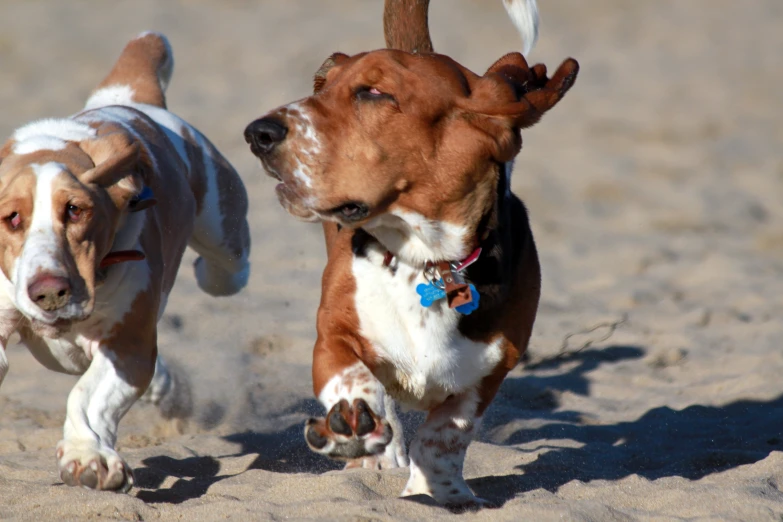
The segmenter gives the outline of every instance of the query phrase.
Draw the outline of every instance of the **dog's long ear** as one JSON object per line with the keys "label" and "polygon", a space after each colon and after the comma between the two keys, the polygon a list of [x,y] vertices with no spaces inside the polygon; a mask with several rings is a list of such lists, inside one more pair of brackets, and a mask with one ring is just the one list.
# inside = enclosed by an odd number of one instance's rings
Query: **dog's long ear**
{"label": "dog's long ear", "polygon": [[322,90],[328,79],[330,72],[336,72],[335,69],[340,67],[339,66],[350,58],[345,54],[337,52],[328,57],[320,67],[314,76],[314,82],[313,91],[315,95]]}
{"label": "dog's long ear", "polygon": [[94,184],[105,188],[118,208],[124,208],[130,199],[141,192],[144,183],[142,173],[148,163],[146,155],[135,138],[123,131],[107,132],[101,127],[98,131],[99,137],[83,141],[79,145],[92,159],[95,166],[79,176],[81,182],[87,184]]}
{"label": "dog's long ear", "polygon": [[545,65],[538,64],[530,68],[522,55],[518,53],[510,53],[494,63],[475,86],[469,97],[458,101],[457,106],[470,114],[470,123],[496,139],[496,150],[492,153],[498,161],[508,161],[517,154],[521,146],[519,130],[533,125],[539,121],[544,113],[556,105],[573,85],[579,70],[579,64],[572,58],[565,60],[558,68],[552,78],[548,78]]}
{"label": "dog's long ear", "polygon": [[566,59],[557,69],[551,79],[547,77],[547,70],[545,64],[537,64],[530,69],[523,56],[518,53],[512,53],[503,57],[490,67],[485,77],[492,75],[499,76],[508,82],[520,97],[519,102],[487,108],[485,114],[508,116],[512,118],[515,126],[519,128],[530,127],[539,121],[543,114],[556,105],[573,85],[576,79],[579,69],[579,63],[572,58]]}
{"label": "dog's long ear", "polygon": [[0,149],[0,165],[5,158],[11,154],[13,146],[15,142],[13,139],[9,139]]}

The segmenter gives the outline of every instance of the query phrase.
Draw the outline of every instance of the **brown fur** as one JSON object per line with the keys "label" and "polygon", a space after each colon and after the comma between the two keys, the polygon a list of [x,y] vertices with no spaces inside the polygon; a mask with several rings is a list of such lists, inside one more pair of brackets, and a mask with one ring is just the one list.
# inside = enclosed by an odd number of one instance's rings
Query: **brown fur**
{"label": "brown fur", "polygon": [[[361,362],[382,384],[385,392],[406,405],[430,411],[424,427],[437,435],[415,438],[410,450],[418,452],[420,471],[431,478],[441,474],[427,458],[450,463],[449,476],[463,483],[452,494],[468,489],[462,478],[462,458],[473,431],[472,421],[483,414],[502,382],[527,348],[540,297],[540,267],[524,204],[510,192],[504,166],[522,149],[521,129],[534,125],[572,86],[579,69],[576,60],[566,59],[549,79],[542,64],[530,68],[521,53],[509,53],[494,63],[483,76],[473,73],[449,57],[431,53],[427,24],[427,0],[387,0],[384,24],[388,49],[353,55],[333,53],[315,73],[313,96],[274,111],[249,126],[245,136],[269,172],[280,180],[278,198],[289,213],[302,219],[330,221],[324,225],[328,261],[324,272],[313,361],[314,394],[332,399],[348,396],[360,385],[349,368]],[[452,391],[427,393],[405,381],[408,376],[383,359],[362,333],[357,310],[354,261],[372,247],[378,255],[386,250],[411,267],[424,267],[424,259],[405,259],[420,253],[398,251],[382,237],[380,228],[394,228],[405,215],[418,215],[432,223],[449,224],[466,233],[449,244],[449,257],[430,259],[435,264],[466,258],[478,245],[484,249],[478,261],[467,269],[464,277],[475,285],[481,297],[479,309],[459,319],[459,336],[486,345],[500,340],[501,360],[472,386]],[[305,431],[310,447],[333,457],[348,446],[333,438],[329,447],[325,421],[311,420]],[[414,218],[395,231],[403,236],[419,226]],[[341,414],[337,403],[326,416],[342,415],[349,426],[350,415]],[[439,305],[426,311],[432,317],[445,312]],[[334,392],[323,388],[334,378],[339,383]],[[281,126],[286,131],[279,140],[273,136]],[[439,254],[438,245],[427,244],[428,249]],[[394,275],[396,269],[385,261],[383,265]],[[470,403],[476,392],[479,404]]]}
{"label": "brown fur", "polygon": [[[399,208],[425,215],[430,219],[463,224],[480,236],[479,225],[496,208],[497,163],[511,160],[521,148],[520,128],[534,124],[570,87],[578,69],[574,60],[564,62],[550,81],[542,65],[530,69],[521,55],[513,54],[503,57],[480,78],[447,57],[438,55],[417,56],[397,51],[378,51],[349,57],[334,54],[320,71],[322,82],[316,85],[318,94],[301,102],[309,111],[323,141],[319,163],[329,168],[313,178],[313,193],[318,194],[319,206],[314,210],[323,216],[344,201],[358,200],[368,203],[371,210],[365,220],[338,231],[334,224],[324,224],[329,262],[325,274],[313,371],[315,392],[333,375],[360,358],[372,369],[374,352],[358,334],[358,320],[351,310],[354,290],[350,271],[351,241],[355,227],[383,213]],[[508,359],[485,382],[488,403],[506,372],[514,365],[527,345],[538,300],[538,266],[534,249],[519,262],[520,282],[507,281],[515,288],[526,288],[521,297],[512,299],[503,310],[511,319],[475,340],[490,341],[500,333],[507,338]],[[265,159],[281,172],[291,171],[294,163],[305,158],[296,151],[299,130],[292,126],[288,137],[274,157]],[[380,91],[394,96],[394,100],[373,102],[350,111],[344,108],[360,85],[372,85]],[[293,179],[284,180],[291,188],[287,201],[295,208],[307,189]],[[285,108],[277,118],[297,117]]]}
{"label": "brown fur", "polygon": [[387,48],[401,50],[413,53],[432,53],[433,49],[428,27],[428,14],[429,0],[385,0],[383,23]]}

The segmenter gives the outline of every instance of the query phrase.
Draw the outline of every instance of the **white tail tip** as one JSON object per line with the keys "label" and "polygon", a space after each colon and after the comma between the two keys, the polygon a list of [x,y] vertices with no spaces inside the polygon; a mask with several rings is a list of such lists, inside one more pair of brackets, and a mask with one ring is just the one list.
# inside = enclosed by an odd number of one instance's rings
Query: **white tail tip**
{"label": "white tail tip", "polygon": [[527,57],[534,47],[538,38],[539,15],[536,0],[503,0],[503,3],[509,16],[519,32],[523,42],[522,54]]}

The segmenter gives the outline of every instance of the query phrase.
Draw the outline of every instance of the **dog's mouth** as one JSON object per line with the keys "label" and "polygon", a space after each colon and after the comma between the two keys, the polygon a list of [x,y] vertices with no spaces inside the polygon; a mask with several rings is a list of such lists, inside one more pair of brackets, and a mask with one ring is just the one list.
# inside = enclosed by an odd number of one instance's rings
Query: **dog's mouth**
{"label": "dog's mouth", "polygon": [[69,331],[74,323],[78,321],[74,319],[58,318],[52,321],[43,321],[35,319],[29,319],[30,323],[30,327],[33,332],[40,336],[53,337],[60,335]]}
{"label": "dog's mouth", "polygon": [[261,158],[261,163],[264,171],[268,176],[281,182],[282,184],[283,180],[279,172],[262,159]]}
{"label": "dog's mouth", "polygon": [[319,216],[317,214],[307,202],[307,198],[303,198],[293,186],[277,178],[281,182],[276,185],[275,190],[280,205],[291,215],[296,218],[306,222],[315,222],[319,220]]}
{"label": "dog's mouth", "polygon": [[59,328],[70,325],[74,323],[83,321],[87,319],[91,316],[91,310],[87,310],[87,307],[76,304],[70,304],[62,310],[54,312],[44,312],[38,311],[34,316],[26,314],[31,323],[36,324]]}

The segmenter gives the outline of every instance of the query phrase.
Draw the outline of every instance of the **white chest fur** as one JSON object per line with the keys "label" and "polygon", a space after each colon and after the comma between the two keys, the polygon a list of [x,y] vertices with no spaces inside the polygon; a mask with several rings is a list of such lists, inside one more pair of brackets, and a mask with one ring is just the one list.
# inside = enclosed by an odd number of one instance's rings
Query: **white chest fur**
{"label": "white chest fur", "polygon": [[373,346],[380,358],[395,368],[394,375],[387,378],[380,376],[390,394],[408,406],[423,408],[444,400],[447,396],[473,387],[496,366],[502,356],[499,342],[485,343],[472,341],[462,336],[458,329],[460,314],[449,308],[443,299],[426,308],[421,305],[415,286],[427,282],[421,269],[399,262],[395,272],[382,265],[383,255],[378,249],[368,248],[366,257],[353,257],[353,272],[356,282],[355,303],[360,325],[360,332]]}

